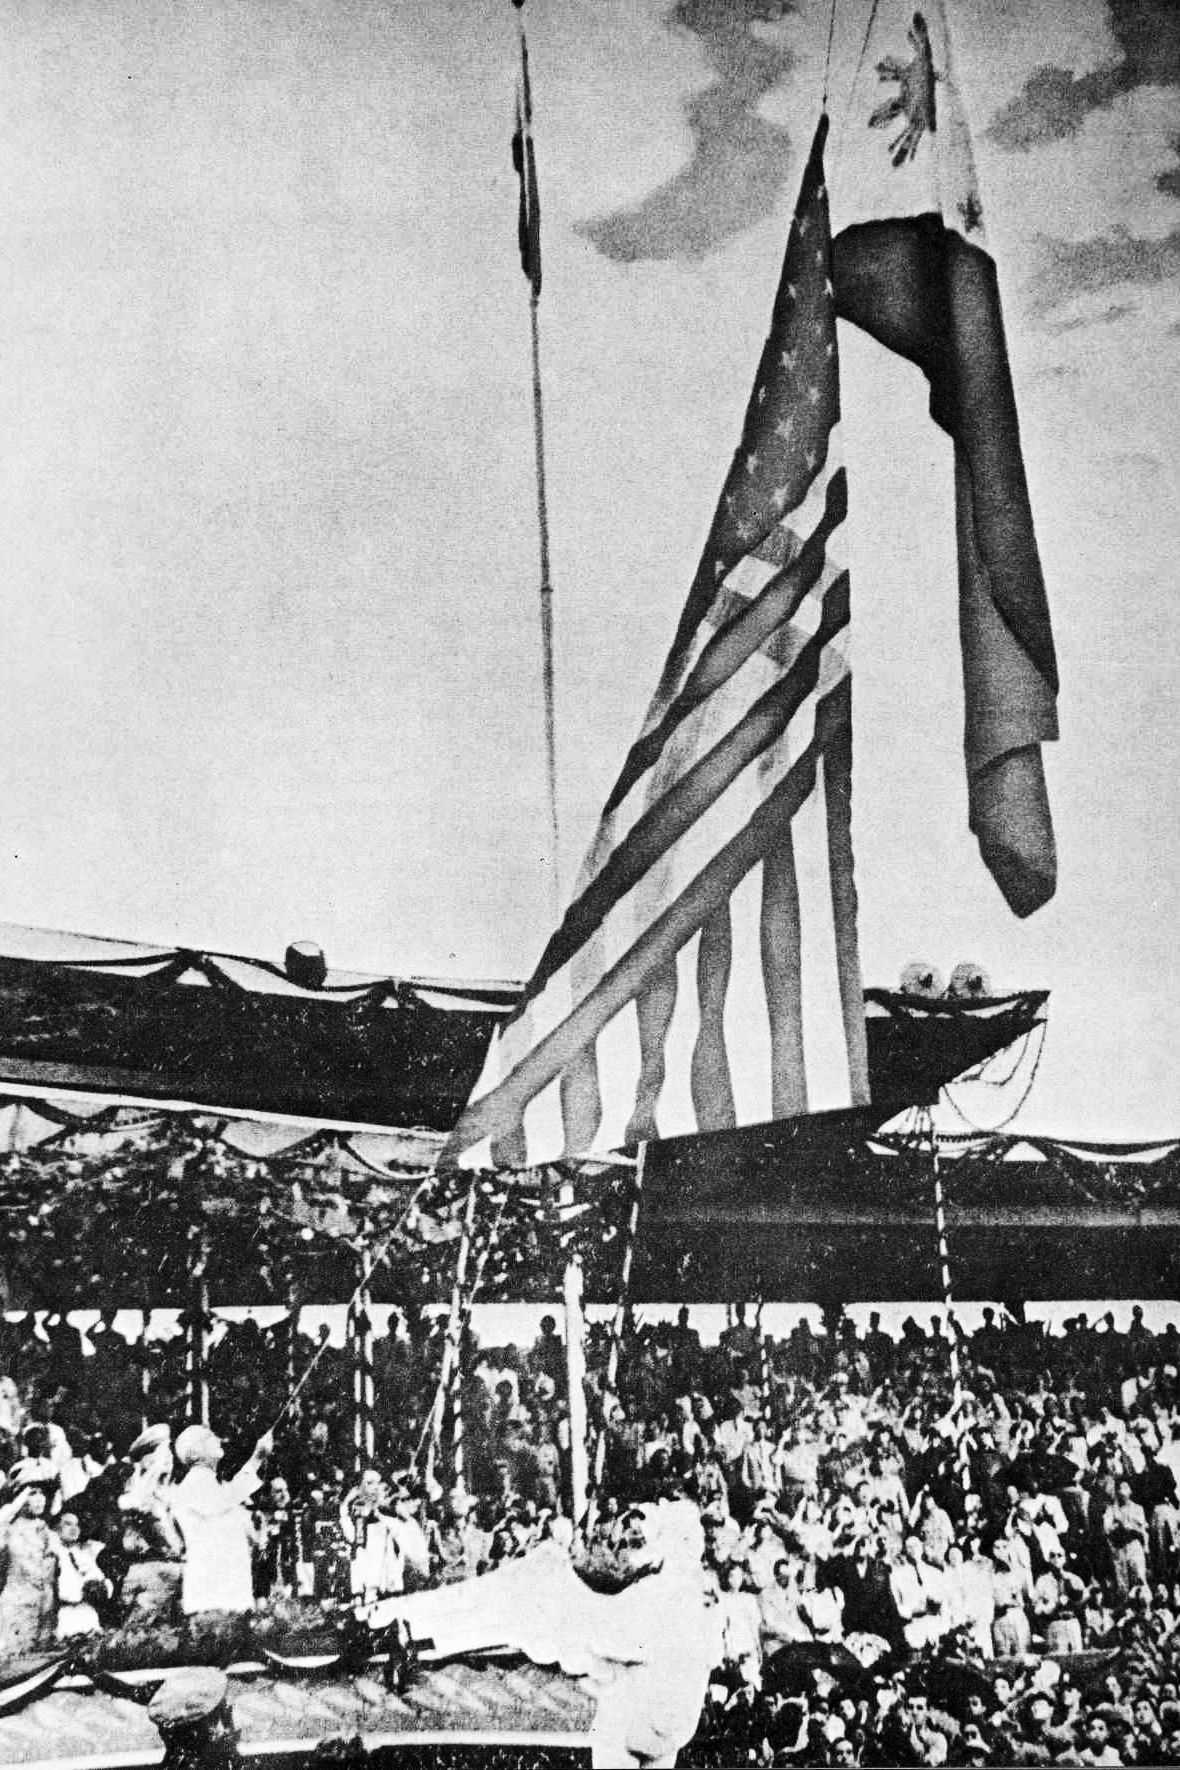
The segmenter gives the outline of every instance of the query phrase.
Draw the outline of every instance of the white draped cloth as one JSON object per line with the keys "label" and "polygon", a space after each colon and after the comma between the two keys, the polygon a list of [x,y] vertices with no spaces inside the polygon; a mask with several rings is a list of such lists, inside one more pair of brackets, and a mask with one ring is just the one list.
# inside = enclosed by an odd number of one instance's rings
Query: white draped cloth
{"label": "white draped cloth", "polygon": [[667,1502],[646,1510],[649,1551],[659,1567],[615,1595],[595,1593],[578,1578],[565,1551],[552,1541],[480,1578],[378,1603],[368,1614],[378,1628],[402,1617],[416,1640],[431,1640],[440,1652],[451,1655],[503,1647],[515,1649],[539,1665],[557,1665],[569,1675],[584,1679],[598,1702],[591,1740],[595,1765],[670,1764],[696,1728],[711,1671],[721,1658],[719,1610],[707,1602],[700,1560],[702,1536],[695,1508],[683,1502]]}

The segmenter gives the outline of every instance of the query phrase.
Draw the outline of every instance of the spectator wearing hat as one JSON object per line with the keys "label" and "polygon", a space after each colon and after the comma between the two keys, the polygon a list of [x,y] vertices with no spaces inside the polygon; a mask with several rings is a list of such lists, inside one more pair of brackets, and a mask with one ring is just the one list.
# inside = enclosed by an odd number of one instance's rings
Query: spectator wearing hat
{"label": "spectator wearing hat", "polygon": [[34,1426],[28,1429],[23,1438],[24,1454],[13,1463],[8,1473],[10,1495],[34,1485],[42,1487],[47,1497],[51,1512],[60,1508],[60,1489],[57,1468],[48,1456],[46,1442],[40,1435],[44,1428]]}
{"label": "spectator wearing hat", "polygon": [[253,1609],[251,1521],[246,1503],[261,1483],[259,1464],[272,1447],[270,1437],[260,1439],[245,1466],[228,1482],[219,1481],[217,1471],[223,1455],[222,1440],[205,1425],[191,1425],[179,1434],[175,1448],[177,1461],[188,1470],[172,1495],[172,1511],[185,1543],[180,1605],[187,1616],[206,1612],[241,1613]]}
{"label": "spectator wearing hat", "polygon": [[1054,1724],[1054,1700],[1045,1690],[1034,1689],[1017,1705],[1015,1729],[1008,1735],[1010,1761],[1015,1765],[1035,1765],[1052,1763],[1063,1753],[1069,1751],[1076,1739],[1073,1727]]}
{"label": "spectator wearing hat", "polygon": [[53,1642],[56,1616],[57,1565],[52,1535],[46,1520],[51,1496],[57,1493],[56,1477],[48,1477],[35,1459],[26,1459],[12,1474],[0,1514],[0,1656],[14,1656],[47,1647]]}
{"label": "spectator wearing hat", "polygon": [[224,1673],[213,1668],[195,1667],[172,1672],[149,1702],[147,1714],[160,1733],[165,1749],[163,1770],[228,1770],[239,1763],[236,1734],[228,1698],[229,1685]]}
{"label": "spectator wearing hat", "polygon": [[146,1428],[134,1439],[127,1452],[131,1468],[124,1488],[117,1501],[118,1509],[135,1522],[149,1556],[179,1560],[183,1554],[183,1541],[172,1515],[174,1456],[170,1429],[167,1424],[157,1423]]}

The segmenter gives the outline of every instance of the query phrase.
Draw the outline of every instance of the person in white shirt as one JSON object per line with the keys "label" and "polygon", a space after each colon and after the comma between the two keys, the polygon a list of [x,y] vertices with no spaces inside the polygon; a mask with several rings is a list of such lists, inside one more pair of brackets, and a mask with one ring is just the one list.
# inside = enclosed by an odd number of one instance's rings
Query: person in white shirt
{"label": "person in white shirt", "polygon": [[775,1646],[814,1638],[810,1621],[802,1614],[802,1564],[780,1555],[775,1564],[773,1583],[761,1592],[759,1599],[761,1635],[764,1641]]}
{"label": "person in white shirt", "polygon": [[428,1584],[431,1573],[431,1552],[427,1536],[416,1513],[417,1502],[414,1494],[404,1482],[395,1481],[392,1488],[393,1512],[390,1534],[402,1558],[406,1588],[410,1591]]}
{"label": "person in white shirt", "polygon": [[1173,1421],[1171,1428],[1171,1436],[1163,1442],[1156,1456],[1156,1461],[1170,1470],[1180,1484],[1180,1421]]}
{"label": "person in white shirt", "polygon": [[995,1612],[994,1564],[980,1553],[980,1539],[973,1535],[967,1538],[967,1556],[957,1543],[949,1549],[945,1574],[947,1589],[945,1611],[948,1629],[968,1629],[971,1650],[984,1660],[993,1658],[992,1628]]}
{"label": "person in white shirt", "polygon": [[724,1589],[721,1599],[722,1635],[724,1660],[750,1688],[760,1689],[762,1681],[761,1642],[762,1614],[756,1595],[745,1588],[743,1567],[733,1563],[726,1571]]}
{"label": "person in white shirt", "polygon": [[98,1564],[94,1548],[82,1541],[80,1525],[75,1513],[66,1509],[61,1515],[51,1544],[58,1561],[58,1609],[56,1627],[57,1638],[62,1640],[99,1632],[101,1621],[92,1601],[96,1594],[110,1596],[112,1588]]}
{"label": "person in white shirt", "polygon": [[392,1499],[378,1470],[365,1469],[358,1484],[344,1497],[339,1514],[342,1532],[350,1547],[351,1588],[354,1594],[367,1600],[397,1594],[404,1590],[405,1562],[396,1538]]}
{"label": "person in white shirt", "polygon": [[11,1376],[4,1374],[0,1376],[0,1434],[16,1442],[19,1438],[26,1421],[26,1413],[17,1385]]}
{"label": "person in white shirt", "polygon": [[220,1481],[216,1472],[224,1451],[221,1439],[206,1426],[192,1425],[182,1430],[175,1444],[176,1460],[188,1470],[171,1495],[171,1510],[185,1543],[180,1603],[185,1615],[213,1611],[240,1613],[253,1609],[251,1522],[246,1503],[261,1482],[259,1464],[273,1446],[268,1435],[259,1440],[247,1463],[229,1482]]}
{"label": "person in white shirt", "polygon": [[890,1586],[902,1623],[906,1642],[914,1650],[939,1640],[949,1626],[944,1604],[946,1594],[945,1577],[940,1570],[924,1560],[922,1542],[915,1536],[908,1536],[904,1546],[904,1559],[891,1573]]}

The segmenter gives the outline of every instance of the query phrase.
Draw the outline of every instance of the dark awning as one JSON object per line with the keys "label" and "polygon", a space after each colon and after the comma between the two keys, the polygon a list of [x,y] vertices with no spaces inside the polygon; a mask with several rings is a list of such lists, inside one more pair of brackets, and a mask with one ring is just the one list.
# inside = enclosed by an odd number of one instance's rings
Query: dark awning
{"label": "dark awning", "polygon": [[[275,963],[241,956],[161,948],[0,926],[0,1082],[249,1112],[270,1112],[392,1127],[450,1130],[477,1079],[493,1030],[519,997],[518,982],[330,972],[320,988],[299,987]],[[875,1117],[882,1124],[906,1106],[934,1101],[941,1086],[1031,1031],[1043,1018],[1046,992],[1030,991],[988,1000],[933,1000],[874,989],[865,992],[868,1048]]]}

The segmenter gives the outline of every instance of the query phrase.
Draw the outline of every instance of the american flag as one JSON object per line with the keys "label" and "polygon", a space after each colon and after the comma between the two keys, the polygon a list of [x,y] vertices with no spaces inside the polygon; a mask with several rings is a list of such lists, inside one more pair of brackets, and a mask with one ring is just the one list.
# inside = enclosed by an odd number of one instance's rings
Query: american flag
{"label": "american flag", "polygon": [[655,698],[606,807],[568,909],[517,1009],[494,1041],[483,1075],[447,1146],[446,1159],[467,1166],[521,1167],[624,1147],[649,1139],[725,1128],[868,1101],[867,1065],[850,833],[851,689],[847,653],[849,582],[844,547],[846,482],[840,454],[839,382],[827,198],[823,169],[826,118],[817,130],[789,236],[778,295],[737,452]]}

